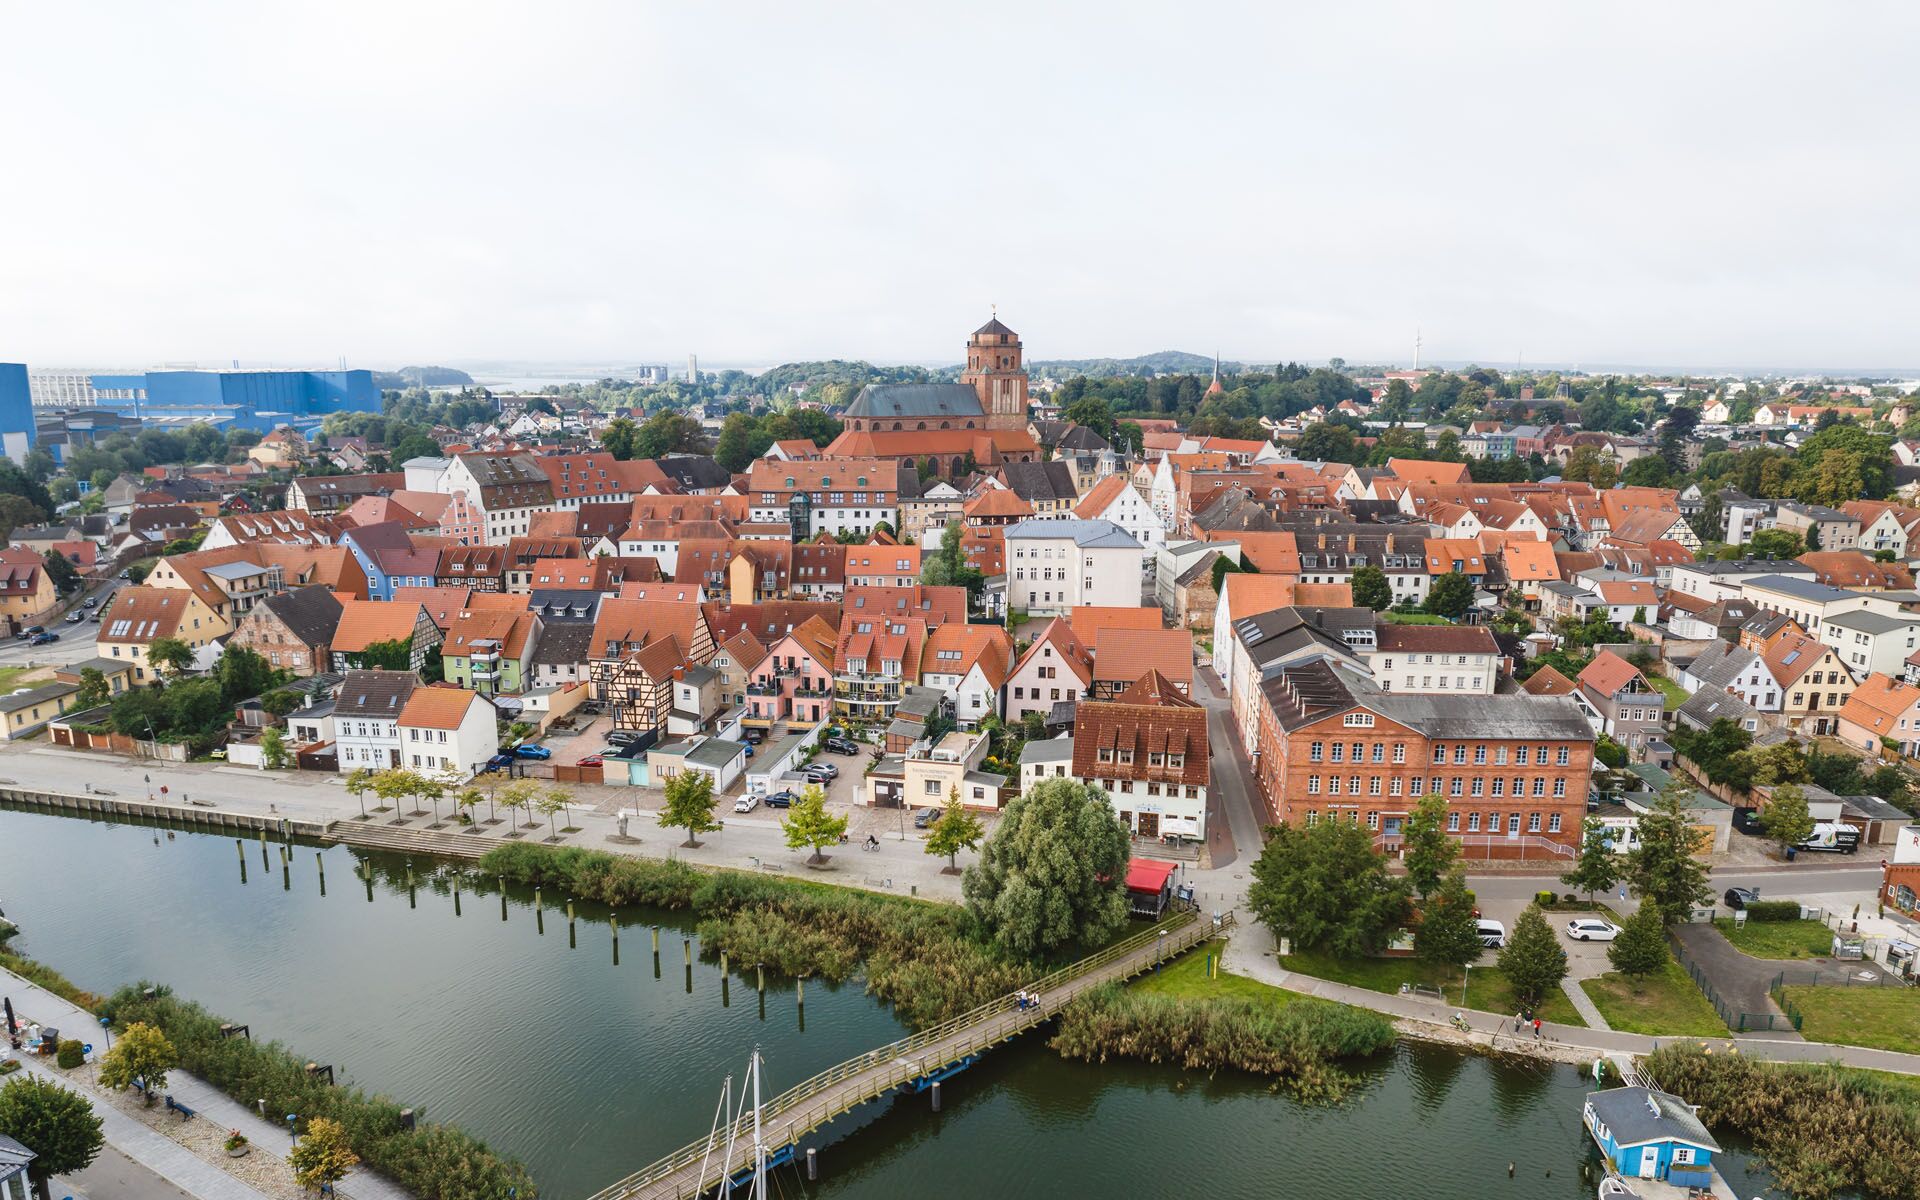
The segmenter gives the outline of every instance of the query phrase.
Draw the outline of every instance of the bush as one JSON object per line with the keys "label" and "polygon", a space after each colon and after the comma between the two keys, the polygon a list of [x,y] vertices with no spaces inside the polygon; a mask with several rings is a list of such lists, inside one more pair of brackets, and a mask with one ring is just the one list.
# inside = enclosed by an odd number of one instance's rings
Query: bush
{"label": "bush", "polygon": [[1744,910],[1748,920],[1762,922],[1786,922],[1800,919],[1801,907],[1797,901],[1755,901],[1747,904]]}
{"label": "bush", "polygon": [[1548,890],[1543,890],[1536,893],[1535,902],[1543,909],[1551,909],[1555,903],[1555,894]]}
{"label": "bush", "polygon": [[9,1075],[22,1069],[22,1063],[18,1060],[9,1058],[0,1062],[0,1078]]}
{"label": "bush", "polygon": [[58,1042],[56,1052],[56,1063],[60,1068],[70,1070],[83,1064],[85,1060],[85,1052],[83,1043],[76,1039],[63,1039]]}
{"label": "bush", "polygon": [[1090,992],[1063,1009],[1052,1047],[1066,1057],[1104,1063],[1109,1057],[1129,1057],[1207,1071],[1229,1068],[1273,1076],[1296,1098],[1338,1101],[1352,1089],[1353,1079],[1332,1065],[1335,1058],[1373,1054],[1392,1045],[1396,1036],[1391,1022],[1380,1014],[1332,1003],[1300,999],[1277,1009],[1240,999],[1212,998],[1203,1001],[1127,990],[1110,982]]}
{"label": "bush", "polygon": [[220,1037],[221,1019],[198,1006],[163,993],[149,999],[141,993],[145,983],[124,987],[104,1003],[103,1012],[121,1028],[142,1021],[160,1028],[177,1049],[181,1068],[202,1078],[248,1107],[264,1097],[270,1112],[297,1113],[304,1124],[323,1117],[344,1125],[353,1151],[367,1164],[422,1200],[468,1200],[506,1195],[511,1187],[523,1198],[538,1195],[530,1176],[518,1162],[498,1156],[479,1140],[457,1129],[424,1123],[411,1130],[402,1128],[399,1103],[349,1087],[332,1086],[308,1076],[304,1059],[276,1044]]}

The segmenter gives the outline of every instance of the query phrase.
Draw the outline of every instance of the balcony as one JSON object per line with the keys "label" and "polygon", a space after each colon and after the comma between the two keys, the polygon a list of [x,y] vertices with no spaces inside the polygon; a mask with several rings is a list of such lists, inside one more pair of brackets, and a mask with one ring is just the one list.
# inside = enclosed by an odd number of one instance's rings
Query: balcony
{"label": "balcony", "polygon": [[774,697],[781,694],[779,685],[771,683],[749,683],[745,689],[746,695],[754,697]]}

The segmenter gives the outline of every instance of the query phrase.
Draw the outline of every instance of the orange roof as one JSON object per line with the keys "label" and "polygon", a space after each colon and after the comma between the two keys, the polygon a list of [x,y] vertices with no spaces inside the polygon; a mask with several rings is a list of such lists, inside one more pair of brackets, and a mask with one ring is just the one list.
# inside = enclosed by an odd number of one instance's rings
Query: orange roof
{"label": "orange roof", "polygon": [[519,612],[466,609],[460,612],[449,629],[441,652],[450,657],[467,657],[475,642],[492,641],[500,643],[502,653],[511,658],[520,658],[525,651],[534,620],[523,608]]}
{"label": "orange roof", "polygon": [[1084,519],[1100,519],[1114,501],[1131,486],[1124,476],[1116,474],[1100,480],[1080,499],[1075,509],[1075,515]]}
{"label": "orange roof", "polygon": [[1601,696],[1612,696],[1628,688],[1633,680],[1641,678],[1639,670],[1631,663],[1610,651],[1603,651],[1578,675],[1578,683]]}
{"label": "orange roof", "polygon": [[1551,666],[1543,666],[1521,684],[1523,690],[1533,695],[1550,696],[1567,696],[1576,690],[1576,683]]}
{"label": "orange roof", "polygon": [[1025,517],[1034,515],[1033,507],[1009,488],[994,487],[986,489],[963,506],[963,515],[967,517]]}
{"label": "orange roof", "polygon": [[1597,585],[1596,591],[1608,605],[1622,605],[1651,606],[1659,604],[1660,592],[1652,580],[1628,580],[1624,581],[1606,581]]}
{"label": "orange roof", "polygon": [[1920,689],[1882,674],[1875,673],[1870,675],[1857,686],[1840,709],[1840,718],[1868,730],[1877,736],[1895,736],[1895,731],[1902,728],[1900,720],[1910,714],[1920,702]]}
{"label": "orange roof", "polygon": [[462,724],[473,703],[481,698],[476,693],[462,688],[442,685],[414,688],[400,714],[397,722],[400,726],[439,729],[458,729]]}
{"label": "orange roof", "polygon": [[1094,642],[1094,673],[1097,680],[1132,683],[1151,670],[1157,670],[1173,682],[1190,685],[1193,677],[1193,639],[1191,633],[1183,629],[1144,630],[1108,628],[1097,633]]}
{"label": "orange roof", "polygon": [[1464,484],[1471,481],[1465,464],[1428,460],[1389,458],[1386,469],[1396,478],[1411,481],[1444,484]]}
{"label": "orange roof", "polygon": [[1004,627],[991,625],[972,625],[948,623],[930,629],[922,652],[921,673],[966,675],[977,662],[989,685],[997,689],[1006,681],[1012,664],[1012,642]]}
{"label": "orange roof", "polygon": [[1514,583],[1525,582],[1557,581],[1560,577],[1556,558],[1550,543],[1530,540],[1509,540],[1501,550],[1509,579]]}
{"label": "orange roof", "polygon": [[1813,570],[1816,582],[1839,588],[1886,590],[1906,590],[1914,587],[1914,576],[1907,567],[1894,563],[1881,563],[1858,551],[1821,551],[1804,554],[1797,561]]}
{"label": "orange roof", "polygon": [[466,607],[471,589],[463,586],[445,586],[441,587],[399,587],[394,589],[390,603],[415,604],[425,608],[429,616],[440,630],[444,633],[460,610]]}
{"label": "orange roof", "polygon": [[1076,637],[1070,624],[1063,618],[1053,618],[1037,633],[1019,664],[1020,668],[1043,655],[1046,649],[1052,649],[1053,657],[1063,663],[1078,679],[1083,689],[1092,681],[1092,655],[1090,649]]}
{"label": "orange roof", "polygon": [[1270,531],[1222,532],[1207,537],[1202,540],[1234,541],[1239,544],[1244,561],[1255,571],[1264,574],[1297,575],[1302,569],[1296,534],[1290,532]]}
{"label": "orange roof", "polygon": [[1082,642],[1091,647],[1100,631],[1108,629],[1158,630],[1165,628],[1161,611],[1157,608],[1102,606],[1075,606],[1070,612],[1069,619],[1073,633]]}
{"label": "orange roof", "polygon": [[[825,671],[832,672],[838,631],[820,616],[810,616],[787,635],[799,649],[810,657]],[[751,639],[751,635],[742,630],[742,635]]]}
{"label": "orange roof", "polygon": [[1784,688],[1797,681],[1832,652],[1828,646],[1802,633],[1781,632],[1767,646],[1763,659],[1777,682]]}
{"label": "orange roof", "polygon": [[[720,646],[717,654],[729,655],[742,670],[751,671],[770,652],[750,632],[742,628]],[[831,666],[831,657],[827,661]]]}
{"label": "orange roof", "polygon": [[1478,542],[1470,539],[1445,539],[1429,538],[1423,540],[1429,574],[1442,575],[1452,573],[1456,561],[1463,575],[1484,575],[1486,568],[1485,558]]}
{"label": "orange roof", "polygon": [[391,601],[377,601],[349,599],[342,602],[342,613],[331,643],[331,649],[336,652],[354,653],[363,651],[375,644],[398,641],[411,643],[422,606]]}

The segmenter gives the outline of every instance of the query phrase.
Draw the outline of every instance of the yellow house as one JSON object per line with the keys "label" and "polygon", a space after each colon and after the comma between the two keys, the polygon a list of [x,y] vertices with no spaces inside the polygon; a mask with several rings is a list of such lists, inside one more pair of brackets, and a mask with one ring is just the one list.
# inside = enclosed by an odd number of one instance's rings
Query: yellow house
{"label": "yellow house", "polygon": [[27,552],[18,552],[20,558],[33,557],[36,562],[17,561],[12,557],[0,560],[0,614],[22,621],[43,615],[56,601],[56,592],[49,574],[37,555]]}
{"label": "yellow house", "polygon": [[0,740],[13,740],[39,731],[50,720],[68,711],[72,697],[78,690],[76,685],[54,682],[0,696]]}
{"label": "yellow house", "polygon": [[151,644],[158,639],[175,637],[197,651],[231,630],[230,624],[189,589],[140,586],[120,590],[102,614],[98,647],[102,657],[131,664],[136,683],[148,683],[160,677],[146,658]]}

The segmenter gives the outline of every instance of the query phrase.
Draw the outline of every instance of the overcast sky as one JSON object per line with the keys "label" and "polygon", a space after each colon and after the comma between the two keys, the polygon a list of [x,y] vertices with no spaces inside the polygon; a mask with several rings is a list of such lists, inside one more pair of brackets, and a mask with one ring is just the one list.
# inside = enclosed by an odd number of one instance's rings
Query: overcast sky
{"label": "overcast sky", "polygon": [[1913,4],[1413,4],[671,3],[58,3],[0,0],[0,358],[47,366],[239,360],[380,365],[472,359],[750,363],[832,357],[951,362],[994,302],[1036,358],[1125,355],[1177,348],[1248,360],[1409,360],[1417,328],[1430,358],[1492,362],[1920,366],[1917,14]]}

